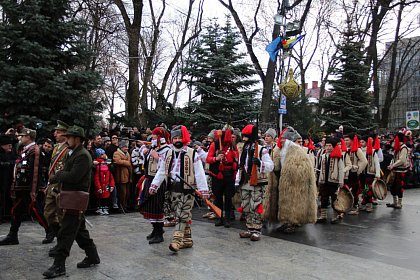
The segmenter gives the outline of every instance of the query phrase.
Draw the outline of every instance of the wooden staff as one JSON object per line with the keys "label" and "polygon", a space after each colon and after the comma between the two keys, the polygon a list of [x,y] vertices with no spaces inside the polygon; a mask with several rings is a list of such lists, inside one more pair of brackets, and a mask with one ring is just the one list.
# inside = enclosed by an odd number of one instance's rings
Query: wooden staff
{"label": "wooden staff", "polygon": [[222,217],[222,213],[221,209],[216,206],[211,202],[208,199],[204,198],[198,190],[189,184],[182,178],[178,175],[176,173],[176,176],[180,181],[184,183],[189,187],[194,190],[195,194],[202,199],[212,212],[214,212],[217,217],[220,218]]}

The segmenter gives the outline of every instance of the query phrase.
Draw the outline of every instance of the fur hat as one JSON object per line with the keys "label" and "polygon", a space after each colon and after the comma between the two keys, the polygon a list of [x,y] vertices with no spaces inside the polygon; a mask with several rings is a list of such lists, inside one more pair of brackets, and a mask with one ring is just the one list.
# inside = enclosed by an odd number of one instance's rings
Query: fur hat
{"label": "fur hat", "polygon": [[275,139],[277,134],[276,132],[273,128],[269,128],[265,133],[265,135],[271,136],[274,140]]}
{"label": "fur hat", "polygon": [[171,136],[172,140],[174,137],[180,136],[182,137],[182,141],[184,145],[187,145],[190,141],[191,143],[190,136],[188,130],[185,126],[181,125],[178,125],[173,128],[171,132]]}
{"label": "fur hat", "polygon": [[209,138],[215,139],[215,131],[217,130],[214,129],[212,130],[211,131],[208,135],[208,139]]}
{"label": "fur hat", "polygon": [[325,144],[331,144],[334,148],[338,143],[337,139],[333,137],[330,137],[326,139]]}
{"label": "fur hat", "polygon": [[298,139],[302,137],[301,136],[293,127],[289,126],[284,132],[282,136],[282,138],[289,140],[293,142],[294,142]]}
{"label": "fur hat", "polygon": [[127,147],[129,146],[129,142],[125,139],[124,139],[120,141],[119,144],[119,148],[126,147]]}
{"label": "fur hat", "polygon": [[233,134],[237,136],[239,138],[241,138],[242,134],[241,136],[241,132],[240,129],[236,128],[233,129]]}

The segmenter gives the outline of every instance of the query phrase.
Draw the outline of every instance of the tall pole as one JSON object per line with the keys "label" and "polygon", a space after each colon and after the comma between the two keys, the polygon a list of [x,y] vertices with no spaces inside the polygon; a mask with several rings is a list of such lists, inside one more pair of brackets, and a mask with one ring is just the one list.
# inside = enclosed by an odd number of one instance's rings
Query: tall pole
{"label": "tall pole", "polygon": [[[285,34],[286,18],[286,6],[289,6],[288,1],[282,1],[281,7],[280,8],[274,18],[275,20],[275,25],[279,27],[279,36],[283,36]],[[276,82],[281,83],[284,77],[283,72],[284,74],[284,67],[285,69],[284,61],[281,57],[281,55],[279,55],[279,74],[277,77],[280,79]],[[279,133],[282,129],[283,125],[283,115],[284,114],[279,111],[279,120],[278,125],[279,125],[278,129]],[[282,95],[280,91],[279,92],[278,99],[279,97],[278,109],[282,108],[281,107]],[[282,50],[281,53],[282,55]]]}

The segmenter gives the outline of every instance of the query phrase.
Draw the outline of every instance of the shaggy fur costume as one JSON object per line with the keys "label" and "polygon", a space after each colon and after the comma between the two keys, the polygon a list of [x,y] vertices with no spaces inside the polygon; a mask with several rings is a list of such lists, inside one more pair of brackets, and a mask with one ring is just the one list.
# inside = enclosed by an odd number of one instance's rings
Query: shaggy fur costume
{"label": "shaggy fur costume", "polygon": [[[267,188],[264,206],[264,217],[267,221],[272,222],[279,221],[284,224],[300,224],[315,223],[317,219],[317,188],[314,170],[311,162],[302,148],[296,145],[292,145],[288,148],[283,167],[281,169],[280,183],[275,174],[272,174]],[[275,149],[273,155],[273,160],[275,165],[274,170],[277,171],[280,169],[280,149]]]}

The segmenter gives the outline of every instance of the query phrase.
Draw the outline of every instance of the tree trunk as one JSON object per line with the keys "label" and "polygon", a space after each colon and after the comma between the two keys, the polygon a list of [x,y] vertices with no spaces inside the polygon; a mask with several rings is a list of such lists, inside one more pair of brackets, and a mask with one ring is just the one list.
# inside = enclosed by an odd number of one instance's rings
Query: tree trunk
{"label": "tree trunk", "polygon": [[[270,122],[271,103],[272,99],[273,91],[273,87],[275,79],[276,71],[276,63],[269,59],[266,74],[263,80],[262,79],[263,85],[263,89],[261,105],[261,122]],[[280,32],[280,26],[275,23],[273,30],[272,38],[273,40],[279,36]]]}
{"label": "tree trunk", "polygon": [[126,95],[126,116],[130,124],[134,124],[138,123],[139,119],[138,108],[139,110],[139,68],[138,70],[139,62],[139,33],[136,27],[128,30],[128,34],[129,62],[129,80],[128,87]]}
{"label": "tree trunk", "polygon": [[[378,34],[381,28],[382,21],[389,10],[389,6],[391,1],[377,1],[371,11],[372,21],[371,34],[368,47],[367,46],[366,65],[372,65],[372,77],[373,87],[374,105],[379,108],[379,92],[380,90],[378,77],[379,63],[378,57],[377,44]],[[375,116],[375,122],[378,123],[380,122],[380,114],[379,109]]]}

